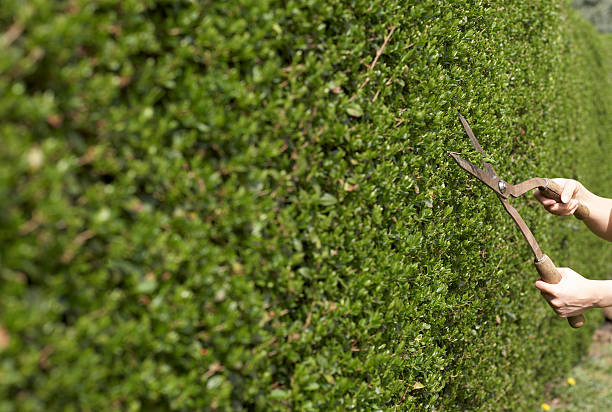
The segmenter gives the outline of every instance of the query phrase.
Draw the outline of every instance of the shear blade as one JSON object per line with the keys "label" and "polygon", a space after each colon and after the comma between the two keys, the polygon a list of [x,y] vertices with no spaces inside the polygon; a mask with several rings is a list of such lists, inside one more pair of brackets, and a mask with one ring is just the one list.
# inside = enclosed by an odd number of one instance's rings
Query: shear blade
{"label": "shear blade", "polygon": [[476,166],[470,162],[460,157],[457,153],[451,152],[450,154],[460,167],[477,178],[489,187],[494,191],[500,196],[504,198],[508,196],[501,192],[498,185],[499,180],[496,176],[492,176],[487,172]]}
{"label": "shear blade", "polygon": [[[463,127],[474,147],[477,151],[481,153],[484,157],[488,157],[480,145],[472,130],[467,121],[461,114],[459,111],[457,111],[460,121]],[[482,162],[487,172],[492,176],[497,176],[491,164],[487,162]]]}

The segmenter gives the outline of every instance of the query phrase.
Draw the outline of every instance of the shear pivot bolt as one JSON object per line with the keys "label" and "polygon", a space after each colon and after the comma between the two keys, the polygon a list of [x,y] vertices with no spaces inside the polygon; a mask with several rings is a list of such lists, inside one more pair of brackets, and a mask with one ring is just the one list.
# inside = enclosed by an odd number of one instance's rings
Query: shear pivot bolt
{"label": "shear pivot bolt", "polygon": [[504,193],[506,189],[506,184],[503,180],[499,180],[501,181],[498,181],[498,186],[501,193]]}

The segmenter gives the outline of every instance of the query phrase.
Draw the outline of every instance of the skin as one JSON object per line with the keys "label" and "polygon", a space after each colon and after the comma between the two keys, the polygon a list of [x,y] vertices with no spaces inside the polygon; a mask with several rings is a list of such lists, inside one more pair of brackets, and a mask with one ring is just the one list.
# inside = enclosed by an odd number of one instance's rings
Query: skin
{"label": "skin", "polygon": [[[612,306],[612,280],[591,280],[584,277],[569,268],[558,268],[562,276],[562,280],[557,284],[549,284],[539,280],[534,284],[560,317],[576,316],[591,308]],[[560,216],[570,216],[577,210],[579,200],[589,208],[590,216],[582,220],[592,232],[605,240],[612,241],[612,199],[600,197],[592,193],[577,181],[569,179],[553,179],[562,189],[561,202],[546,198],[539,190],[535,191],[534,196],[544,207],[548,212]]]}

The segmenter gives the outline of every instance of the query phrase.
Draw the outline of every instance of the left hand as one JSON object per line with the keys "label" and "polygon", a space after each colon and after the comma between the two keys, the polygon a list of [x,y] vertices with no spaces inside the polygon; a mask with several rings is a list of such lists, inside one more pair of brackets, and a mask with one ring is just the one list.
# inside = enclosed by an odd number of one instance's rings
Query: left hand
{"label": "left hand", "polygon": [[563,277],[558,284],[550,284],[540,280],[536,281],[535,285],[541,292],[544,297],[559,316],[565,318],[578,315],[591,308],[595,307],[597,300],[597,292],[595,282],[585,278],[569,268],[557,268]]}
{"label": "left hand", "polygon": [[574,214],[578,207],[579,203],[579,199],[583,197],[583,194],[586,190],[581,183],[575,180],[571,179],[556,178],[552,179],[558,186],[562,188],[562,193],[560,194],[561,200],[560,202],[544,196],[540,190],[536,189],[533,196],[544,206],[547,211],[553,214],[561,216],[568,216]]}

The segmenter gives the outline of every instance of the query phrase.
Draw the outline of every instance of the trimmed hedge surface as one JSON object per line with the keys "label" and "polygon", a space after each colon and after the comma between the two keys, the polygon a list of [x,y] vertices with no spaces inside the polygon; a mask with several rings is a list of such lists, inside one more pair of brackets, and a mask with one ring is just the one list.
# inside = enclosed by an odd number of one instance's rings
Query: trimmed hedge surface
{"label": "trimmed hedge surface", "polygon": [[[532,285],[537,277],[527,245],[492,193],[454,165],[447,152],[459,151],[478,162],[455,114],[460,108],[499,170],[512,183],[534,176],[577,178],[598,194],[611,196],[606,156],[610,148],[610,89],[607,54],[599,36],[564,4],[548,1],[492,2],[470,1],[265,1],[202,2],[6,0],[0,12],[0,319],[0,410],[283,410],[290,409],[513,410],[529,408],[546,381],[562,373],[582,355],[600,315],[588,313],[588,326],[577,332],[555,317]],[[554,219],[528,197],[513,202],[557,265],[570,265],[588,277],[608,277],[610,250],[573,219]]]}

